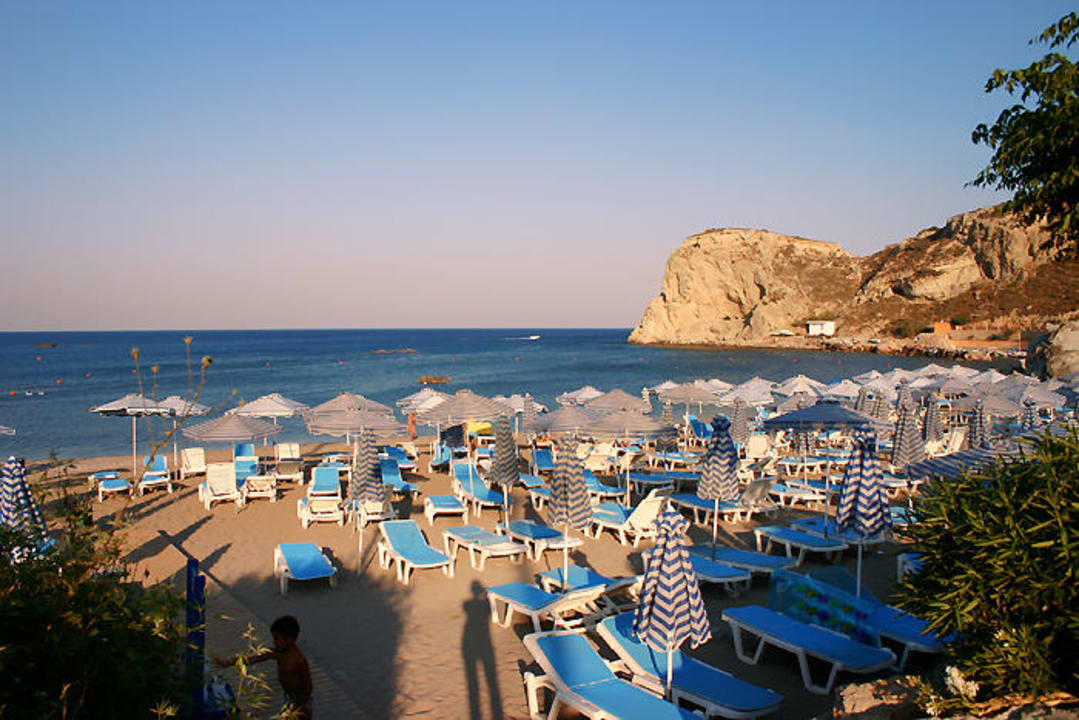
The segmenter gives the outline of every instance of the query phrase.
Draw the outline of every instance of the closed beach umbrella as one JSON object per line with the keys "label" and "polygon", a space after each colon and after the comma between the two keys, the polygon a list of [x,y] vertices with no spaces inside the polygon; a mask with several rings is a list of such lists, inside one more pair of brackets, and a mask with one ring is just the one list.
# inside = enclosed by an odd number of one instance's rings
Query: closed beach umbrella
{"label": "closed beach umbrella", "polygon": [[360,534],[359,541],[359,552],[363,551],[363,534],[359,524],[359,504],[366,502],[380,502],[384,496],[383,486],[379,472],[379,463],[375,443],[374,432],[363,428],[359,433],[356,445],[353,451],[353,468],[350,474],[348,490],[349,497],[356,509],[357,530]]}
{"label": "closed beach umbrella", "polygon": [[733,442],[740,445],[744,445],[748,439],[749,434],[747,412],[745,402],[737,397],[734,402],[731,414],[730,435]]}
{"label": "closed beach umbrella", "polygon": [[875,418],[886,423],[890,423],[891,410],[886,397],[882,394],[878,394],[873,398],[871,414]]}
{"label": "closed beach umbrella", "polygon": [[616,388],[590,400],[585,403],[589,409],[607,411],[615,411],[628,410],[640,413],[650,412],[651,405],[640,397],[634,396],[619,388]]}
{"label": "closed beach umbrella", "polygon": [[855,411],[866,412],[868,407],[869,399],[869,392],[864,386],[858,390],[858,394],[854,406]]}
{"label": "closed beach umbrella", "polygon": [[0,483],[0,522],[10,530],[22,533],[38,542],[43,541],[46,537],[46,527],[40,511],[31,494],[25,479],[25,470],[23,464],[14,457],[9,457],[3,468]]}
{"label": "closed beach umbrella", "polygon": [[539,415],[536,404],[531,396],[526,394],[522,410],[520,422],[520,427],[523,432],[535,432],[531,429],[535,424]]}
{"label": "closed beach umbrella", "polygon": [[670,402],[665,402],[661,411],[660,422],[664,425],[675,425],[671,404]]}
{"label": "closed beach umbrella", "polygon": [[894,466],[904,469],[911,464],[926,459],[925,447],[913,408],[907,405],[900,405],[894,433],[891,461]]}
{"label": "closed beach umbrella", "polygon": [[896,412],[903,407],[909,407],[913,408],[916,404],[912,395],[910,383],[905,381],[900,384],[897,389],[897,395],[895,405]]}
{"label": "closed beach umbrella", "polygon": [[1037,415],[1036,406],[1032,403],[1027,403],[1024,408],[1020,424],[1020,430],[1023,432],[1029,432],[1037,427]]}
{"label": "closed beach umbrella", "polygon": [[656,519],[657,535],[655,546],[652,551],[635,611],[633,629],[638,639],[656,652],[666,652],[668,656],[666,686],[668,693],[671,685],[671,655],[687,640],[696,648],[711,638],[709,622],[696,575],[689,558],[685,543],[685,535],[690,522],[676,512],[668,510]]}
{"label": "closed beach umbrella", "polygon": [[592,510],[584,480],[583,467],[573,452],[559,452],[551,482],[551,492],[548,511],[548,524],[553,527],[561,526],[564,530],[565,540],[563,547],[563,578],[568,578],[568,542],[570,529],[583,530],[588,526],[592,517]]}
{"label": "closed beach umbrella", "polygon": [[178,448],[176,432],[178,422],[183,422],[186,418],[205,415],[211,411],[209,406],[174,395],[170,395],[160,402],[160,406],[172,410],[173,440],[173,469],[178,470]]}
{"label": "closed beach umbrella", "polygon": [[939,406],[936,402],[930,399],[927,404],[925,413],[923,417],[923,424],[922,437],[924,442],[934,442],[940,440],[944,433]]}
{"label": "closed beach umbrella", "polygon": [[504,498],[504,508],[506,515],[506,520],[508,524],[508,503],[509,491],[519,478],[518,450],[507,418],[503,416],[496,421],[495,430],[495,445],[492,458],[491,475],[492,480],[501,487]]}
{"label": "closed beach umbrella", "polygon": [[703,468],[697,490],[698,497],[714,501],[712,553],[713,561],[718,533],[718,506],[720,501],[735,502],[739,496],[737,473],[739,463],[736,449],[729,433],[730,421],[723,416],[716,416],[712,421],[713,432],[702,464]]}
{"label": "closed beach umbrella", "polygon": [[236,415],[224,415],[217,418],[188,427],[182,428],[183,435],[190,439],[206,443],[217,443],[242,442],[263,439],[267,437],[277,435],[282,429],[270,423],[254,418]]}
{"label": "closed beach umbrella", "polygon": [[988,417],[984,405],[980,402],[975,408],[971,417],[968,434],[968,446],[972,449],[979,449],[988,447],[989,443],[988,422]]}
{"label": "closed beach umbrella", "polygon": [[[836,519],[837,529],[841,532],[852,531],[866,538],[878,535],[890,528],[891,520],[885,489],[882,482],[882,474],[876,451],[876,435],[870,430],[856,430],[853,434],[853,448],[844,476],[844,485],[840,496]],[[858,553],[856,579],[856,595],[860,598],[862,557],[862,543],[858,543]]]}
{"label": "closed beach umbrella", "polygon": [[136,459],[137,453],[137,418],[150,415],[166,416],[171,415],[172,411],[162,406],[157,402],[149,399],[140,394],[131,393],[113,401],[90,408],[89,411],[108,416],[126,416],[131,417],[132,437],[132,478],[134,479],[138,476]]}

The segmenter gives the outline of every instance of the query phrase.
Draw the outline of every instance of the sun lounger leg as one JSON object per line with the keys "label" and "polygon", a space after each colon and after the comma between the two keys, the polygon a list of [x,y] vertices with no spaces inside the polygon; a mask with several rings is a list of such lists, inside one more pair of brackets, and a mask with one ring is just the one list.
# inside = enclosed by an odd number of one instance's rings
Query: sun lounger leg
{"label": "sun lounger leg", "polygon": [[764,636],[758,637],[758,644],[752,656],[748,655],[744,652],[742,633],[742,625],[732,622],[730,624],[734,641],[736,655],[740,660],[749,664],[757,664],[762,654],[765,643]]}
{"label": "sun lounger leg", "polygon": [[828,679],[826,685],[822,686],[815,684],[812,680],[809,667],[807,654],[803,651],[797,653],[800,668],[804,684],[807,690],[816,694],[825,695],[830,693],[839,669],[839,663],[832,663]]}
{"label": "sun lounger leg", "polygon": [[532,720],[541,720],[544,716],[540,710],[539,690],[549,691],[553,690],[549,682],[547,682],[546,676],[540,675],[538,676],[531,672],[525,672],[524,677],[526,693],[526,698],[528,705],[529,715]]}
{"label": "sun lounger leg", "polygon": [[288,590],[288,577],[287,573],[282,573],[280,579],[280,592],[282,596],[286,595]]}

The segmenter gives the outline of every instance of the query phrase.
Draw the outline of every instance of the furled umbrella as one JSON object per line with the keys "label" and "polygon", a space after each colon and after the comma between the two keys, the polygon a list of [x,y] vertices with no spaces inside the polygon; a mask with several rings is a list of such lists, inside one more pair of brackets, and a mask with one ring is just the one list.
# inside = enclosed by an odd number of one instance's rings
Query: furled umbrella
{"label": "furled umbrella", "polygon": [[895,408],[897,412],[903,407],[909,407],[913,408],[916,404],[911,391],[911,386],[909,381],[904,381],[897,387],[897,395],[895,403]]}
{"label": "furled umbrella", "polygon": [[744,445],[747,441],[749,436],[748,419],[746,405],[744,401],[740,398],[735,398],[731,413],[730,435],[733,442],[739,445]]}
{"label": "furled umbrella", "polygon": [[876,394],[871,404],[871,415],[875,418],[886,423],[890,423],[891,410],[885,394]]}
{"label": "furled umbrella", "polygon": [[[876,451],[876,434],[870,430],[858,429],[853,434],[853,448],[844,476],[843,487],[840,497],[836,520],[837,529],[841,532],[853,531],[865,538],[876,537],[891,527],[891,518],[888,506],[886,492],[882,482],[882,473]],[[856,596],[861,597],[862,543],[858,543],[858,552],[856,576]]]}
{"label": "furled umbrella", "polygon": [[661,411],[660,422],[664,425],[675,425],[671,404],[670,402],[665,402]]}
{"label": "furled umbrella", "polygon": [[384,491],[379,474],[379,464],[376,450],[374,433],[367,429],[361,429],[353,453],[353,465],[348,487],[349,498],[356,513],[356,528],[359,533],[359,549],[362,554],[363,542],[363,532],[359,525],[360,505],[366,502],[378,502],[382,500]]}
{"label": "furled umbrella", "polygon": [[510,490],[520,477],[518,459],[518,450],[507,417],[503,416],[496,421],[495,430],[495,445],[493,453],[491,469],[491,479],[500,486],[504,499],[504,508],[507,527],[509,520],[508,508],[509,494]]}
{"label": "furled umbrella", "polygon": [[[41,512],[31,494],[25,478],[25,469],[22,462],[13,457],[9,457],[2,470],[2,481],[0,481],[0,522],[10,530],[21,533],[34,542],[38,548],[47,540],[46,527]],[[18,559],[32,548],[17,550]]]}
{"label": "furled umbrella", "polygon": [[1021,432],[1028,432],[1035,429],[1038,426],[1036,405],[1032,402],[1025,403],[1023,413],[1021,418],[1020,427]]}
{"label": "furled umbrella", "polygon": [[737,474],[739,464],[737,452],[729,432],[731,423],[727,418],[717,415],[712,421],[713,433],[703,460],[701,475],[696,494],[702,499],[714,501],[714,508],[712,528],[712,559],[715,560],[715,551],[718,534],[719,502],[736,502],[739,496]]}
{"label": "furled umbrella", "polygon": [[944,434],[942,421],[938,403],[931,399],[927,402],[925,413],[923,417],[922,438],[924,442],[937,442]]}
{"label": "furled umbrella", "polygon": [[655,546],[652,550],[635,611],[633,629],[638,639],[656,652],[667,652],[667,667],[666,690],[670,692],[673,652],[688,639],[693,647],[698,647],[711,637],[710,626],[697,579],[685,546],[685,535],[690,522],[677,512],[667,510],[656,519],[657,534]]}
{"label": "furled umbrella", "polygon": [[564,532],[563,545],[563,578],[568,578],[568,557],[569,533],[570,529],[583,530],[589,525],[592,515],[592,510],[584,479],[583,468],[575,453],[568,451],[559,452],[551,482],[551,493],[548,509],[548,524],[553,527],[561,526]]}
{"label": "furled umbrella", "polygon": [[869,392],[864,386],[858,390],[857,400],[855,400],[854,409],[860,412],[866,412],[869,405]]}
{"label": "furled umbrella", "polygon": [[171,395],[162,400],[160,405],[172,411],[173,459],[173,468],[178,470],[178,454],[177,431],[178,424],[182,423],[189,417],[201,416],[211,412],[209,406],[175,395]]}
{"label": "furled umbrella", "polygon": [[971,449],[979,449],[988,447],[989,443],[988,422],[988,417],[984,404],[978,403],[975,408],[970,421],[968,435],[968,447]]}
{"label": "furled umbrella", "polygon": [[520,420],[520,431],[527,432],[535,423],[539,415],[537,407],[531,395],[526,394]]}
{"label": "furled umbrella", "polygon": [[905,469],[911,464],[926,459],[925,446],[913,407],[908,405],[900,405],[893,438],[891,462],[895,467]]}
{"label": "furled umbrella", "polygon": [[137,453],[137,418],[151,416],[168,416],[172,414],[171,410],[162,406],[156,401],[147,398],[140,394],[131,393],[113,401],[90,408],[90,411],[107,416],[126,416],[131,418],[132,426],[132,479],[138,478],[136,457]]}

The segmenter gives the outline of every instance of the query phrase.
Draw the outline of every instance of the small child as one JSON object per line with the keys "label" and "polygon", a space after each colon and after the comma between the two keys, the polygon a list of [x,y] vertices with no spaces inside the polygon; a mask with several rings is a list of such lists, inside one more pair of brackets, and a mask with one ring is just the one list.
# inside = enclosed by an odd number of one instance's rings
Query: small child
{"label": "small child", "polygon": [[[270,626],[274,647],[253,654],[244,658],[245,663],[251,665],[272,659],[277,662],[278,676],[285,698],[283,710],[293,714],[288,717],[296,717],[302,720],[312,720],[312,697],[313,687],[309,667],[305,657],[296,644],[300,628],[297,619],[289,614],[276,619]],[[237,656],[226,661],[214,657],[215,664],[222,667],[235,665],[241,657]]]}

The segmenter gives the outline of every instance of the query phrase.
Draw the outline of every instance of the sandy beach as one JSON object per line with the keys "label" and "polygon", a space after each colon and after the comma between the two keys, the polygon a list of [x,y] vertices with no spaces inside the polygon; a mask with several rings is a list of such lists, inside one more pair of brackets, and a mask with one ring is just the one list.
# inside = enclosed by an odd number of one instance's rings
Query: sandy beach
{"label": "sandy beach", "polygon": [[[303,530],[296,514],[296,502],[305,490],[294,483],[282,483],[277,501],[253,500],[238,513],[231,503],[216,504],[209,513],[197,499],[197,476],[173,492],[153,491],[141,498],[107,497],[104,503],[93,502],[95,522],[111,526],[122,507],[131,523],[122,530],[136,575],[148,583],[173,582],[182,588],[185,559],[197,557],[207,578],[208,653],[224,655],[246,649],[243,633],[250,623],[262,641],[269,643],[268,626],[278,615],[295,614],[301,625],[299,644],[313,665],[316,714],[319,718],[526,718],[528,714],[521,673],[533,663],[519,638],[532,630],[527,619],[508,630],[492,624],[483,587],[514,581],[532,581],[536,573],[561,565],[561,553],[549,552],[538,562],[491,559],[482,572],[472,569],[464,553],[459,554],[454,579],[435,571],[417,571],[408,587],[397,583],[393,572],[379,568],[376,549],[378,527],[367,528],[362,555],[354,528],[322,523]],[[750,682],[778,690],[785,698],[774,719],[810,718],[828,711],[832,699],[808,693],[803,687],[794,655],[769,649],[756,667],[735,658],[730,630],[719,618],[725,607],[768,602],[768,580],[756,576],[751,589],[735,599],[713,585],[701,585],[712,627],[712,640],[689,653]],[[311,541],[325,548],[338,570],[339,585],[332,590],[325,581],[293,582],[283,597],[272,569],[273,549],[280,542]],[[430,527],[422,513],[422,496],[451,493],[447,474],[427,473],[427,454],[417,462],[420,473],[406,476],[421,488],[419,497],[397,503],[398,516],[417,520],[433,546],[442,549],[444,529],[461,523],[458,517],[441,516]],[[571,559],[613,577],[641,572],[640,548],[624,547],[608,532],[597,539],[587,538]],[[887,597],[894,582],[898,543],[887,543],[865,555],[865,586],[879,597]],[[753,549],[752,523],[720,523],[720,537],[733,546]],[[100,469],[129,467],[129,456],[82,459],[75,464],[75,478]],[[510,517],[540,519],[521,488],[515,488]],[[492,530],[501,513],[489,509],[468,522]],[[766,522],[783,523],[810,513],[785,510]],[[305,445],[305,455],[343,447],[339,444]],[[710,540],[710,529],[693,526],[690,540]],[[208,461],[230,460],[228,450],[207,450]],[[855,555],[851,550],[839,562],[853,572]],[[277,693],[272,668],[259,666]],[[818,565],[811,557],[799,571]],[[862,679],[848,674],[839,683]]]}

